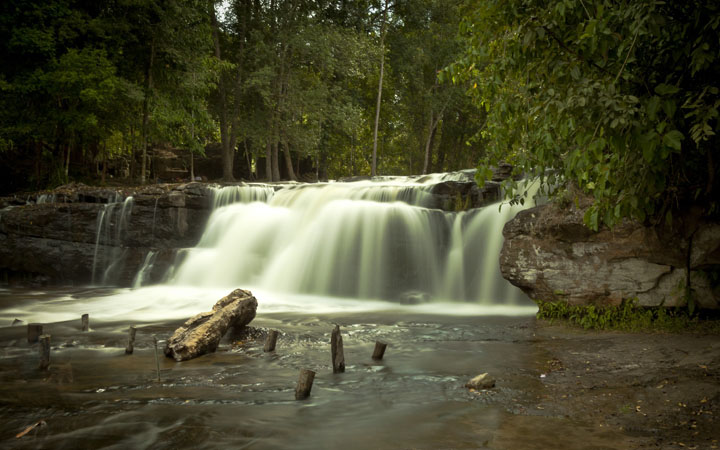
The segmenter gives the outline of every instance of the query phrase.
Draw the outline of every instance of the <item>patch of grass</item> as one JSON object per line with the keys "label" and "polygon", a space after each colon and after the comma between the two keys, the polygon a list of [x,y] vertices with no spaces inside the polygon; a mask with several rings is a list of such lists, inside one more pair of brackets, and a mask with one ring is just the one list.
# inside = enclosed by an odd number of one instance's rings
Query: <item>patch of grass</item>
{"label": "patch of grass", "polygon": [[648,308],[635,306],[635,300],[624,300],[620,306],[569,305],[565,302],[537,302],[539,307],[537,318],[551,321],[560,321],[586,329],[632,331],[685,332],[720,333],[720,319],[717,313],[711,313],[707,312],[692,314],[685,308],[674,308],[660,307]]}

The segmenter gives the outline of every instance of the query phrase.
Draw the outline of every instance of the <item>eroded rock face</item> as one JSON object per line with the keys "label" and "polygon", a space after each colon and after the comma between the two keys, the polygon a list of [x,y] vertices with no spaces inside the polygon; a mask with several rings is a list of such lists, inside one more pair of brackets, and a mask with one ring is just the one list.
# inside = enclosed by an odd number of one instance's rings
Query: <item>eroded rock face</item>
{"label": "eroded rock face", "polygon": [[[500,257],[502,275],[536,301],[565,301],[572,305],[603,304],[619,304],[623,299],[636,298],[641,306],[681,306],[685,304],[686,263],[690,241],[677,232],[673,233],[627,221],[610,230],[606,229],[594,232],[585,227],[582,220],[583,209],[570,206],[564,208],[552,203],[521,212],[505,226],[503,233],[505,240]],[[691,283],[696,302],[703,308],[720,308],[720,292],[714,291],[702,271],[720,263],[720,224],[701,223],[693,236],[690,255]]]}
{"label": "eroded rock face", "polygon": [[[199,239],[211,210],[211,191],[200,182],[176,185],[154,185],[130,189],[116,190],[74,184],[61,187],[52,192],[28,196],[24,205],[15,204],[0,210],[0,269],[12,281],[13,276],[21,276],[24,283],[29,276],[32,281],[46,283],[85,283],[93,281],[93,271],[107,270],[109,277],[96,273],[96,282],[106,281],[110,284],[129,285],[150,251],[156,252],[157,273],[164,272],[174,259],[175,250],[194,246]],[[132,204],[126,207],[123,221],[123,200],[132,196]],[[97,228],[104,219],[100,234]]]}
{"label": "eroded rock face", "polygon": [[201,313],[189,319],[179,328],[173,334],[168,340],[164,351],[165,355],[179,361],[185,361],[215,351],[220,341],[230,327],[242,328],[255,318],[257,306],[257,301],[250,291],[240,289],[236,289],[228,295],[219,300],[213,307],[212,311]]}

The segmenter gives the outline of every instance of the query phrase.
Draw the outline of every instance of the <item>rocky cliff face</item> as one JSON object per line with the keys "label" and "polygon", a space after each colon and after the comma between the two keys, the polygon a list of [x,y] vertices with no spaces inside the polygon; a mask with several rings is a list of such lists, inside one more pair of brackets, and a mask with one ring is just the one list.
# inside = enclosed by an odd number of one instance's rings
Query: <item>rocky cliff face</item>
{"label": "rocky cliff face", "polygon": [[571,304],[619,304],[623,299],[637,298],[638,304],[645,306],[681,306],[686,304],[685,292],[688,265],[690,269],[690,284],[696,304],[703,308],[720,308],[720,290],[712,285],[708,272],[716,272],[720,266],[720,223],[697,223],[689,233],[687,229],[670,231],[640,225],[628,221],[610,230],[604,229],[594,233],[582,224],[583,209],[572,206],[562,207],[556,204],[548,204],[521,212],[504,227],[505,242],[500,257],[501,270],[504,277],[527,293],[533,299],[543,301],[565,301]]}
{"label": "rocky cliff face", "polygon": [[40,283],[90,283],[94,272],[96,282],[106,281],[112,284],[129,285],[150,251],[154,251],[159,259],[158,270],[164,270],[169,266],[178,248],[191,247],[197,243],[210,212],[212,191],[200,183],[177,185],[157,185],[134,189],[115,190],[76,185],[66,186],[48,194],[41,194],[25,200],[31,204],[9,206],[0,211],[0,269],[9,282],[18,281]]}

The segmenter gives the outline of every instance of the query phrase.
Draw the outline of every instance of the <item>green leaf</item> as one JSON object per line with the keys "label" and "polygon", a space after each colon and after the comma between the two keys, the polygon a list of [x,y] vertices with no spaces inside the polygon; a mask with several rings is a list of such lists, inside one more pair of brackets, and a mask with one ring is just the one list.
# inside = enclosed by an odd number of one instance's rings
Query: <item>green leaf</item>
{"label": "green leaf", "polygon": [[672,130],[663,136],[663,144],[664,144],[678,151],[682,150],[681,149],[681,142],[684,138],[684,135],[680,131],[676,130]]}
{"label": "green leaf", "polygon": [[649,120],[655,121],[657,117],[657,111],[659,106],[660,98],[657,96],[652,96],[648,102],[646,109],[648,116]]}
{"label": "green leaf", "polygon": [[655,91],[657,94],[662,96],[675,94],[675,93],[679,92],[679,88],[678,87],[666,84],[660,84],[655,87]]}

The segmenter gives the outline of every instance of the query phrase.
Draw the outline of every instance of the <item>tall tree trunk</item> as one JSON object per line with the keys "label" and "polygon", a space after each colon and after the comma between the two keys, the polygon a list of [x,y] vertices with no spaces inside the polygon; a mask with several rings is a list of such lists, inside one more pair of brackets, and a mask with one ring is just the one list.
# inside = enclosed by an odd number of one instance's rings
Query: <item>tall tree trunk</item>
{"label": "tall tree trunk", "polygon": [[106,183],[107,165],[107,144],[103,143],[102,151],[103,153],[103,157],[102,161],[103,167],[102,172],[101,181],[103,185]]}
{"label": "tall tree trunk", "polygon": [[436,130],[439,122],[442,116],[442,112],[435,117],[432,110],[431,110],[428,136],[426,141],[425,150],[425,156],[423,170],[422,174],[427,174],[431,167],[431,159],[432,145]]}
{"label": "tall tree trunk", "polygon": [[[234,148],[231,144],[230,129],[230,120],[228,116],[227,93],[227,85],[225,75],[221,73],[219,78],[218,89],[220,100],[219,116],[221,145],[221,151],[223,170],[223,181],[234,181],[233,171],[234,153]],[[219,35],[219,26],[217,20],[214,3],[210,5],[212,33],[214,44],[214,50],[215,56],[220,62],[222,58]]]}
{"label": "tall tree trunk", "polygon": [[377,160],[377,155],[378,133],[381,102],[384,73],[385,51],[384,45],[385,33],[385,29],[387,17],[387,3],[386,1],[383,10],[383,16],[380,33],[381,42],[380,40],[381,59],[377,98],[376,105],[376,112],[374,125],[373,144],[373,148],[371,170],[371,176],[376,176]]}
{"label": "tall tree trunk", "polygon": [[70,143],[66,144],[66,159],[64,167],[64,181],[66,184],[69,180],[69,173],[70,157],[72,142],[71,140]]}
{"label": "tall tree trunk", "polygon": [[288,173],[289,179],[293,181],[297,181],[297,177],[296,177],[290,152],[290,149],[287,141],[283,141],[283,151],[286,165]]}
{"label": "tall tree trunk", "polygon": [[272,169],[273,181],[280,181],[281,179],[279,169],[279,165],[278,142],[275,140],[272,144]]}
{"label": "tall tree trunk", "polygon": [[278,181],[273,179],[272,162],[272,146],[269,140],[266,145],[265,165],[267,182]]}
{"label": "tall tree trunk", "polygon": [[152,87],[152,72],[154,64],[155,54],[156,49],[154,35],[151,41],[150,55],[146,73],[144,98],[143,99],[142,135],[141,151],[142,155],[140,184],[145,184],[146,180],[147,160],[147,154],[149,119],[149,103]]}

